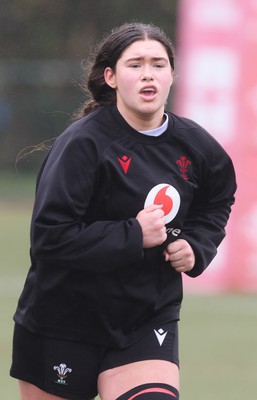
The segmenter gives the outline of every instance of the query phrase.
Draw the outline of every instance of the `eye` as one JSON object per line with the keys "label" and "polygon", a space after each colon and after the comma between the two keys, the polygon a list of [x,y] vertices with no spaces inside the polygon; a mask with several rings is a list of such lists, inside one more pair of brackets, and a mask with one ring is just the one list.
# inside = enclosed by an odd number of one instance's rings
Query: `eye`
{"label": "eye", "polygon": [[130,64],[129,67],[132,68],[139,68],[142,66],[138,63],[132,63],[134,64]]}
{"label": "eye", "polygon": [[155,66],[154,67],[158,69],[160,68],[164,68],[164,64],[158,63],[157,63],[153,65]]}

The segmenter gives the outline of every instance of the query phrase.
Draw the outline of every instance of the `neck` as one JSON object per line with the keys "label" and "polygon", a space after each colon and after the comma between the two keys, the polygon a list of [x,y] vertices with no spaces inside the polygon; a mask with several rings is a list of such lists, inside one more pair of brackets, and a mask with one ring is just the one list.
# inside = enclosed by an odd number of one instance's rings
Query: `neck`
{"label": "neck", "polygon": [[164,121],[164,109],[160,109],[157,113],[151,114],[138,114],[126,112],[124,113],[122,109],[118,106],[117,107],[120,113],[129,125],[134,129],[138,131],[143,131],[152,130],[157,128],[161,126]]}

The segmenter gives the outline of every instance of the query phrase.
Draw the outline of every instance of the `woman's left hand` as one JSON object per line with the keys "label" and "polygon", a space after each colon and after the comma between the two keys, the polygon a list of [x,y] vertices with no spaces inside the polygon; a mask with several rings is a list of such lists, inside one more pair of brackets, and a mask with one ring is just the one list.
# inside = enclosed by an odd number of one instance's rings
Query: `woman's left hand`
{"label": "woman's left hand", "polygon": [[177,240],[169,244],[164,252],[165,261],[170,262],[171,266],[178,272],[187,272],[193,269],[195,262],[195,256],[192,248],[186,240],[182,239],[177,239]]}

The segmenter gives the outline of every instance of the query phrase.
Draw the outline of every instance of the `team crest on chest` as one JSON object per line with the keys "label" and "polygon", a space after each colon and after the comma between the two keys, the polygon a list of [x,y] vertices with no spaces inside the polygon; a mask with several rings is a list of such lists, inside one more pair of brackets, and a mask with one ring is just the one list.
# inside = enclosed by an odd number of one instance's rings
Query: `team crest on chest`
{"label": "team crest on chest", "polygon": [[180,159],[176,161],[176,163],[179,167],[181,175],[185,180],[188,180],[188,167],[193,163],[185,157],[186,156],[181,155]]}
{"label": "team crest on chest", "polygon": [[172,186],[166,183],[162,183],[153,187],[149,192],[147,196],[145,201],[144,208],[150,205],[156,204],[162,204],[163,206],[162,208],[164,212],[165,216],[165,222],[166,224],[170,222],[174,219],[177,214],[179,210],[181,201],[180,196],[177,190]]}

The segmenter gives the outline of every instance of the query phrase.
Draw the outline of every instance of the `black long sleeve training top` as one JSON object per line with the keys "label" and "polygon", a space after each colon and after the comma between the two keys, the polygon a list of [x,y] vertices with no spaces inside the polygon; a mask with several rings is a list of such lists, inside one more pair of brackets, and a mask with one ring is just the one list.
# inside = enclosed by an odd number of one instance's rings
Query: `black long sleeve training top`
{"label": "black long sleeve training top", "polygon": [[[196,263],[188,275],[195,277],[202,273],[216,254],[218,246],[225,235],[225,230],[236,188],[234,169],[230,158],[214,138],[196,123],[168,112],[169,124],[167,130],[158,137],[149,137],[136,131],[126,123],[115,106],[102,108],[75,122],[56,139],[39,172],[31,229],[31,266],[14,318],[17,323],[34,332],[70,340],[81,340],[116,347],[127,346],[157,324],[178,319],[182,298],[182,277],[164,260],[163,252],[167,244],[181,237],[189,242],[195,252]],[[147,204],[163,204],[168,238],[163,245],[143,250],[142,230],[135,217]]]}

